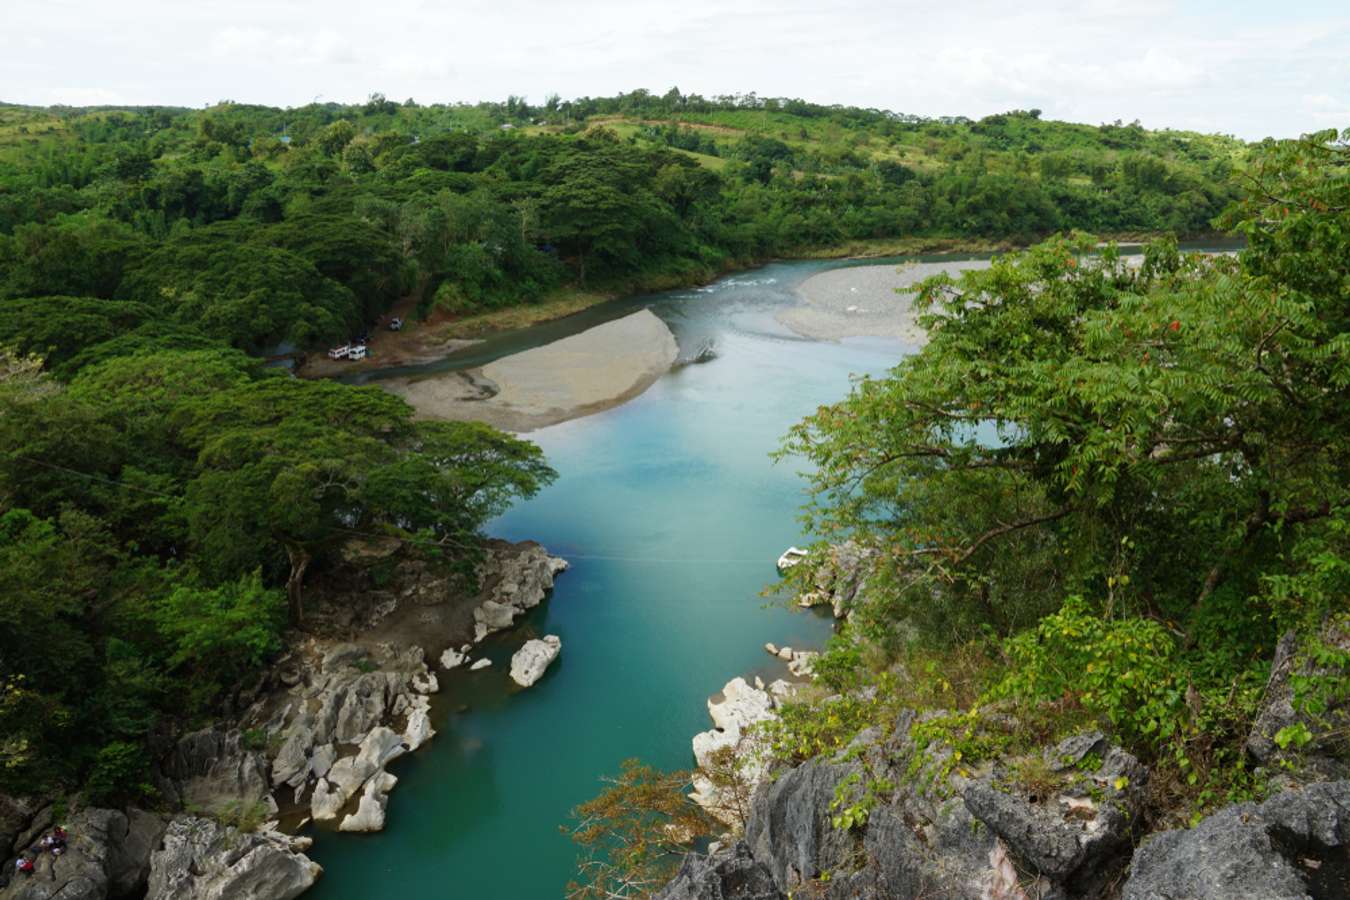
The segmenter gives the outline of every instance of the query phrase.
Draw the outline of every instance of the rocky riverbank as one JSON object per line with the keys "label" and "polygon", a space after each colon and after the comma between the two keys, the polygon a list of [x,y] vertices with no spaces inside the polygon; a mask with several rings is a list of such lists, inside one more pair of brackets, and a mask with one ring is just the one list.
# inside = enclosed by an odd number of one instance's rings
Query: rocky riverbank
{"label": "rocky riverbank", "polygon": [[640,395],[673,366],[678,354],[677,344],[667,325],[647,309],[537,348],[508,356],[477,369],[412,378],[388,379],[377,383],[408,400],[422,418],[483,421],[508,431],[525,432],[607,409]]}
{"label": "rocky riverbank", "polygon": [[[660,900],[755,900],[940,897],[958,900],[1069,900],[1095,898],[1217,900],[1236,898],[1295,900],[1350,897],[1350,765],[1346,765],[1345,708],[1332,709],[1331,727],[1299,715],[1291,703],[1293,679],[1299,675],[1292,633],[1281,644],[1245,749],[1253,766],[1267,773],[1274,793],[1263,802],[1228,805],[1190,828],[1147,834],[1146,808],[1150,771],[1101,732],[1087,731],[1032,752],[971,766],[950,748],[938,749],[914,738],[914,727],[938,713],[903,712],[888,729],[866,728],[843,750],[791,766],[774,760],[756,730],[803,689],[782,681],[766,686],[735,679],[708,702],[715,728],[693,739],[698,768],[692,798],[730,829],[704,853],[688,853],[674,878],[655,895]],[[846,544],[816,551],[803,562],[800,605],[828,604],[843,618],[867,583],[865,550]],[[1311,731],[1310,750],[1296,760],[1273,739],[1281,728],[1300,723]],[[785,661],[801,660],[804,653],[769,644],[765,650]],[[1350,637],[1328,633],[1325,639],[1343,646]],[[815,700],[827,707],[844,699],[837,696]]]}
{"label": "rocky riverbank", "polygon": [[34,875],[15,874],[12,855],[0,876],[0,900],[103,900],[145,896],[155,900],[202,899],[288,900],[306,890],[323,871],[304,854],[311,840],[286,834],[312,822],[349,832],[382,829],[396,779],[387,764],[432,739],[431,708],[442,679],[476,655],[475,646],[544,600],[566,563],[535,543],[492,542],[479,569],[477,593],[466,593],[453,575],[403,553],[397,541],[350,544],[342,569],[313,587],[309,630],[274,667],[236,720],[198,730],[166,742],[153,772],[155,792],[169,814],[74,807],[57,822],[55,805],[0,796],[0,845],[13,854],[30,849],[46,830],[63,823],[71,837],[65,854],[38,853]]}

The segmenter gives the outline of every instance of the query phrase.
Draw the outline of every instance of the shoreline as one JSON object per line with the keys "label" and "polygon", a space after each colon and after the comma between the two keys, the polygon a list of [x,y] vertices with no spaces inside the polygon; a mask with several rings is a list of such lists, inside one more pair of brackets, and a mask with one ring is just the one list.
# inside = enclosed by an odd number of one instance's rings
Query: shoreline
{"label": "shoreline", "polygon": [[[412,304],[407,297],[392,309],[389,315],[404,314],[404,330],[395,334],[372,327],[371,356],[360,362],[332,362],[317,352],[311,353],[296,373],[299,377],[316,378],[371,372],[393,367],[431,362],[498,334],[556,321],[610,301],[640,294],[705,286],[727,275],[748,271],[776,262],[803,260],[861,260],[910,255],[1014,252],[1025,250],[1048,235],[1028,242],[1008,239],[913,237],[866,239],[801,248],[788,255],[730,259],[715,268],[633,277],[607,286],[588,288],[573,285],[559,288],[537,303],[516,305],[460,318],[433,315],[425,322],[414,321],[409,312]],[[1134,245],[1161,237],[1164,233],[1120,232],[1097,235],[1100,241]],[[1187,236],[1185,240],[1228,240],[1232,236],[1217,232]]]}
{"label": "shoreline", "polygon": [[551,343],[502,358],[480,368],[432,374],[423,377],[382,379],[377,384],[412,404],[418,418],[484,422],[504,430],[521,433],[592,414],[617,406],[643,393],[673,366],[679,349],[669,327],[649,310],[645,309]]}

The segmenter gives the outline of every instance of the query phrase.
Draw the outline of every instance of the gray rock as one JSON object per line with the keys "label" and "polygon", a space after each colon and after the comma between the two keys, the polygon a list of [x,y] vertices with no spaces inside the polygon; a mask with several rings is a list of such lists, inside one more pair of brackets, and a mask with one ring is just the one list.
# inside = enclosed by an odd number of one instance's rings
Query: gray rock
{"label": "gray rock", "polygon": [[325,777],[337,759],[337,753],[335,745],[330,742],[314,748],[313,754],[310,760],[310,766],[314,775],[319,778]]}
{"label": "gray rock", "polygon": [[268,831],[248,834],[207,819],[181,815],[172,821],[164,835],[162,848],[152,855],[147,900],[292,900],[311,886],[323,870],[302,853],[309,845],[308,839],[296,839]]}
{"label": "gray rock", "polygon": [[654,900],[782,900],[783,894],[776,888],[772,875],[764,866],[755,861],[746,845],[739,842],[732,846],[715,850],[706,855],[691,853],[686,856],[673,880],[655,895]]}
{"label": "gray rock", "polygon": [[[20,846],[19,839],[29,828],[34,818],[44,806],[43,802],[36,798],[20,798],[0,793],[0,850],[17,850]],[[6,877],[9,873],[2,873],[0,878]]]}
{"label": "gray rock", "polygon": [[781,892],[790,893],[803,884],[817,878],[823,872],[852,869],[858,842],[854,836],[833,827],[830,811],[837,785],[851,774],[861,774],[861,767],[855,763],[841,765],[813,760],[781,774],[777,780],[763,785],[756,791],[745,833],[745,841],[756,859],[768,869]]}
{"label": "gray rock", "polygon": [[347,832],[372,832],[382,830],[384,826],[389,791],[397,784],[397,777],[382,771],[369,779],[366,783],[356,811],[344,818],[338,829]]}
{"label": "gray rock", "polygon": [[217,812],[231,807],[264,808],[270,815],[278,808],[271,794],[267,762],[260,752],[243,749],[240,730],[212,726],[186,735],[179,740],[167,757],[160,762],[158,784],[162,793],[175,800],[179,806]]}
{"label": "gray rock", "polygon": [[325,777],[316,786],[311,802],[311,814],[316,821],[334,819],[341,808],[371,780],[384,773],[385,764],[408,751],[402,737],[383,725],[372,730],[363,742],[357,755],[340,759],[333,764]]}
{"label": "gray rock", "polygon": [[158,815],[134,807],[125,811],[126,829],[120,840],[116,840],[111,843],[107,867],[109,879],[109,896],[114,899],[136,895],[145,888],[148,879],[152,854],[159,846],[168,823]]}
{"label": "gray rock", "polygon": [[48,852],[35,852],[36,872],[30,876],[17,875],[0,893],[2,900],[117,900],[137,895],[144,886],[151,852],[165,826],[157,817],[139,810],[131,810],[131,817],[121,811],[91,808],[79,811],[63,824],[69,835],[66,851],[59,858]]}
{"label": "gray rock", "polygon": [[[1005,843],[1013,855],[1031,870],[1083,893],[1092,893],[1102,886],[1096,883],[1102,870],[1121,860],[1121,850],[1129,846],[1132,826],[1141,806],[1146,771],[1131,755],[1109,745],[1099,732],[1069,738],[1044,754],[1048,765],[1065,780],[1044,797],[1031,797],[987,780],[974,781],[963,791],[966,808]],[[1089,754],[1097,754],[1101,764],[1093,772],[1077,769]]]}
{"label": "gray rock", "polygon": [[1230,806],[1201,821],[1194,829],[1163,832],[1149,839],[1136,851],[1123,895],[1126,900],[1293,900],[1350,897],[1350,781],[1315,784],[1298,791],[1284,792],[1259,805],[1250,803]]}
{"label": "gray rock", "polygon": [[501,630],[509,628],[513,625],[515,617],[520,613],[520,607],[487,599],[474,612],[475,621],[483,626],[489,631]]}
{"label": "gray rock", "polygon": [[822,558],[811,558],[813,588],[800,594],[798,598],[799,605],[807,607],[825,604],[830,605],[836,618],[845,618],[855,605],[858,595],[865,592],[872,559],[876,556],[875,551],[860,547],[855,541],[849,540],[840,544],[832,545]]}
{"label": "gray rock", "polygon": [[543,639],[527,641],[523,647],[512,656],[510,676],[519,686],[530,687],[541,678],[551,663],[557,659],[561,650],[561,639],[555,635],[546,635]]}

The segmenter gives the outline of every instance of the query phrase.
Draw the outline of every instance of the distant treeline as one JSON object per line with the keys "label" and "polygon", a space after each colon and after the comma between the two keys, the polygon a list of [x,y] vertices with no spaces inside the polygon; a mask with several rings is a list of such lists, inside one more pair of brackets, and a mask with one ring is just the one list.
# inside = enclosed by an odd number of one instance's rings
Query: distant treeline
{"label": "distant treeline", "polygon": [[752,96],[706,98],[673,90],[659,96],[641,90],[611,98],[425,106],[373,96],[363,105],[316,104],[288,110],[223,102],[205,110],[162,108],[41,109],[0,105],[0,338],[49,355],[52,366],[78,366],[101,355],[97,345],[117,337],[115,351],[208,339],[255,351],[283,340],[311,347],[359,332],[402,295],[462,313],[533,301],[567,282],[619,286],[651,276],[695,279],[729,265],[855,241],[916,236],[1017,239],[1063,230],[1203,232],[1234,195],[1232,176],[1247,148],[1234,138],[1145,130],[1137,124],[1092,126],[1043,121],[1035,109],[971,120],[934,119]]}

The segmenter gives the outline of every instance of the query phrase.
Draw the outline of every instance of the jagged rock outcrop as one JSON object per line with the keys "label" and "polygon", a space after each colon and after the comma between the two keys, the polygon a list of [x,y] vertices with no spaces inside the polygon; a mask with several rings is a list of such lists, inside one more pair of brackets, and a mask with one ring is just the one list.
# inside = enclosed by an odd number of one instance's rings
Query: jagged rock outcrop
{"label": "jagged rock outcrop", "polygon": [[540,545],[516,545],[507,550],[500,548],[491,549],[480,571],[485,599],[474,610],[474,642],[481,641],[490,633],[511,627],[518,615],[538,605],[552,588],[555,576],[568,568],[566,560],[552,556]]}
{"label": "jagged rock outcrop", "polygon": [[[2,900],[119,900],[139,895],[144,888],[149,871],[151,854],[165,828],[164,821],[150,813],[134,809],[127,811],[92,808],[76,812],[64,824],[69,836],[65,850],[59,857],[26,845],[15,849],[26,850],[35,860],[35,872],[31,876],[17,875],[0,892]],[[31,836],[34,841],[47,829]],[[12,857],[5,863],[12,867]]]}
{"label": "jagged rock outcrop", "polygon": [[323,870],[302,853],[311,845],[309,839],[289,837],[269,830],[252,833],[244,833],[209,819],[181,815],[172,821],[164,835],[162,848],[152,855],[146,900],[290,900],[310,888]]}
{"label": "jagged rock outcrop", "polygon": [[[709,856],[692,855],[661,896],[689,900],[714,900],[729,885],[717,873],[742,873],[747,880],[766,870],[778,895],[830,898],[891,898],[927,896],[971,900],[1012,900],[1099,897],[1122,866],[1148,773],[1136,760],[1095,733],[1074,737],[1046,751],[1039,760],[1025,760],[927,779],[945,761],[940,757],[919,757],[919,778],[909,768],[918,751],[908,737],[914,716],[903,716],[892,736],[865,730],[844,753],[777,772],[755,790],[743,839],[747,856],[722,849]],[[867,777],[884,778],[898,787],[891,796],[878,797],[862,825],[849,830],[835,827],[834,817],[862,795]],[[1017,780],[1021,770],[1039,773],[1034,788]]]}
{"label": "jagged rock outcrop", "polygon": [[233,809],[260,809],[269,815],[276,813],[277,805],[272,795],[268,763],[262,752],[244,746],[244,737],[240,730],[213,726],[182,736],[160,763],[157,772],[156,785],[160,793],[178,807],[218,813]]}
{"label": "jagged rock outcrop", "polygon": [[845,618],[852,608],[859,593],[865,591],[871,562],[876,555],[875,551],[859,546],[853,539],[829,547],[823,558],[815,558],[815,553],[810,561],[811,588],[800,593],[798,597],[799,605],[805,607],[820,605],[830,605],[836,618]]}
{"label": "jagged rock outcrop", "polygon": [[540,679],[548,668],[558,657],[561,651],[561,639],[555,635],[547,635],[541,639],[527,641],[520,650],[513,655],[511,663],[510,676],[521,687],[530,687]]}
{"label": "jagged rock outcrop", "polygon": [[776,887],[773,877],[763,865],[755,861],[744,843],[738,842],[729,847],[719,849],[707,855],[697,854],[687,855],[673,880],[655,895],[655,900],[780,900],[783,896]]}
{"label": "jagged rock outcrop", "polygon": [[[280,741],[271,765],[271,783],[274,787],[289,786],[300,803],[309,792],[311,815],[317,820],[333,819],[391,759],[420,746],[435,734],[430,724],[428,694],[440,688],[435,676],[427,669],[421,648],[381,644],[372,648],[346,643],[326,647],[305,675],[278,704],[265,730]],[[383,810],[384,792],[378,791],[369,798]],[[358,746],[356,755],[344,755],[343,747]],[[369,812],[360,820],[367,823],[377,821]]]}
{"label": "jagged rock outcrop", "polygon": [[1004,842],[1013,856],[1050,880],[1070,886],[1083,895],[1098,887],[1097,868],[1118,858],[1118,852],[1130,845],[1132,822],[1142,803],[1142,790],[1147,778],[1146,771],[1131,754],[1110,745],[1100,733],[1090,733],[1065,740],[1043,756],[1046,770],[1053,776],[1067,779],[1050,787],[1049,796],[1028,796],[1028,790],[1044,790],[1046,786],[1011,791],[997,779],[973,781],[962,794],[966,808]]}
{"label": "jagged rock outcrop", "polygon": [[[372,730],[362,742],[356,755],[339,758],[316,784],[311,803],[311,814],[316,821],[334,820],[351,799],[361,792],[366,805],[364,813],[358,808],[356,824],[349,825],[346,818],[340,827],[344,830],[374,830],[369,825],[377,821],[382,828],[387,793],[398,781],[385,772],[385,765],[409,750],[401,735],[383,725]],[[371,802],[378,805],[379,815],[375,817]]]}
{"label": "jagged rock outcrop", "polygon": [[1230,806],[1210,816],[1191,829],[1170,831],[1148,838],[1135,853],[1123,894],[1124,900],[1158,900],[1162,898],[1185,898],[1189,900],[1231,900],[1235,898],[1259,898],[1267,900],[1350,897],[1350,781],[1312,784],[1300,790],[1283,792],[1260,804],[1247,803]]}

